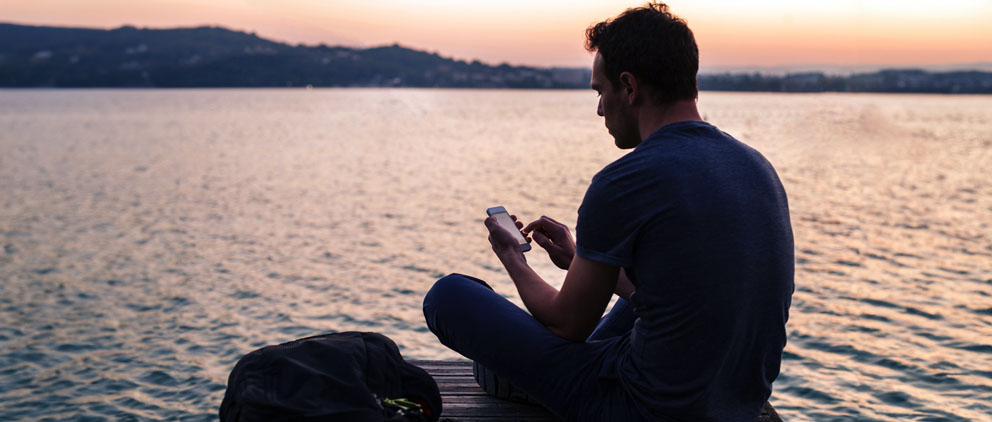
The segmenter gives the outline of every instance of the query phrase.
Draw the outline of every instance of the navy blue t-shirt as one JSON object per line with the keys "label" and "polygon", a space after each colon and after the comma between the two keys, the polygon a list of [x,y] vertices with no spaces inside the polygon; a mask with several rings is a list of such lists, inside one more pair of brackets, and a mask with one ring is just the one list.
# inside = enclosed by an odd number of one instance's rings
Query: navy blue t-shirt
{"label": "navy blue t-shirt", "polygon": [[760,153],[705,122],[692,121],[669,124],[654,132],[631,152],[604,168],[595,176],[580,207],[577,225],[577,254],[584,258],[623,268],[637,288],[631,299],[638,318],[629,338],[629,346],[616,365],[619,381],[655,418],[678,417],[694,420],[754,421],[771,392],[771,383],[778,375],[786,336],[785,327],[794,286],[794,248],[786,194],[773,168]]}

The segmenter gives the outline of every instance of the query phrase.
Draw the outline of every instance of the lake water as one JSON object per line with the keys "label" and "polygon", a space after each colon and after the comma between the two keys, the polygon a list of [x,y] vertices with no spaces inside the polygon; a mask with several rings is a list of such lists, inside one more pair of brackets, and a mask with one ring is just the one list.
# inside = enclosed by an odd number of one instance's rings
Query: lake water
{"label": "lake water", "polygon": [[[520,303],[511,282],[490,250],[482,223],[485,208],[501,204],[526,221],[547,214],[574,227],[578,205],[593,174],[620,155],[596,113],[593,91],[326,90],[0,90],[0,420],[215,420],[229,371],[240,356],[260,346],[331,331],[379,331],[398,341],[406,358],[456,359],[426,330],[420,308],[423,295],[437,277],[459,271],[489,280],[499,292]],[[761,151],[775,165],[789,195],[797,249],[796,285],[783,368],[770,401],[787,420],[992,420],[992,116],[992,96],[702,93],[699,106],[706,119]],[[538,249],[529,255],[538,272],[557,285],[564,277]]]}

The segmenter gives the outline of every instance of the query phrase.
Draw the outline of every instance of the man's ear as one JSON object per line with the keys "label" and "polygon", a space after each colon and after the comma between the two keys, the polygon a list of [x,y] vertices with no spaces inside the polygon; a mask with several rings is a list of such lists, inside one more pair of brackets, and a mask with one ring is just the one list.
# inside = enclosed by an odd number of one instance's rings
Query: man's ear
{"label": "man's ear", "polygon": [[634,75],[629,72],[622,72],[619,76],[619,87],[623,93],[629,105],[634,105],[639,100],[640,94],[640,87],[638,82]]}

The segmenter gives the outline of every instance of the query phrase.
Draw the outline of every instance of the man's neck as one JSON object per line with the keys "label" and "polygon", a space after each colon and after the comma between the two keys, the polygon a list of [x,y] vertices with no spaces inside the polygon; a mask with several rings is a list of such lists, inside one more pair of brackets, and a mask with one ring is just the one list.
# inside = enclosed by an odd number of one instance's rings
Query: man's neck
{"label": "man's neck", "polygon": [[679,122],[688,121],[702,121],[696,105],[696,101],[694,100],[683,100],[675,102],[666,106],[659,106],[652,104],[645,104],[639,111],[639,134],[642,140],[646,139],[649,135],[666,125]]}

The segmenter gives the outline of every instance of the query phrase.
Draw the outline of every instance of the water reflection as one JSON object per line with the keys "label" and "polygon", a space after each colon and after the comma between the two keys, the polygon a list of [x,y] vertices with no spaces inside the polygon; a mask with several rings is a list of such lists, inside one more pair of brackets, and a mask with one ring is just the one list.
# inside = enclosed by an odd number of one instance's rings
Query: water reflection
{"label": "water reflection", "polygon": [[[259,346],[330,330],[375,330],[395,338],[409,358],[454,358],[423,326],[419,300],[435,278],[450,271],[478,275],[519,303],[511,284],[490,251],[481,222],[486,208],[499,203],[527,220],[547,213],[574,227],[577,206],[593,173],[620,155],[596,115],[591,92],[392,90],[235,90],[139,91],[4,91],[0,97],[0,349],[0,415],[4,420],[82,417],[214,420],[229,369],[240,355]],[[874,419],[981,420],[992,414],[992,241],[992,187],[986,174],[992,166],[992,97],[966,96],[728,94],[703,92],[700,108],[708,120],[762,151],[778,169],[790,197],[797,248],[797,285],[782,375],[771,400],[787,420]],[[538,255],[532,255],[537,271],[558,284],[564,275]]]}

